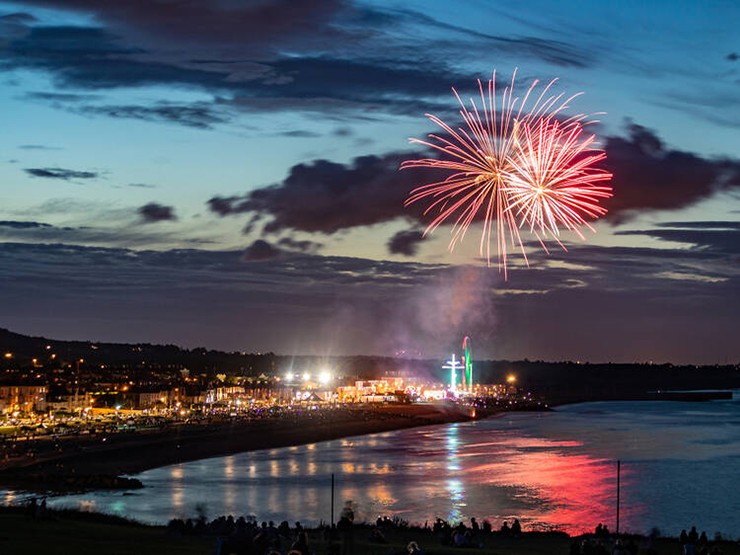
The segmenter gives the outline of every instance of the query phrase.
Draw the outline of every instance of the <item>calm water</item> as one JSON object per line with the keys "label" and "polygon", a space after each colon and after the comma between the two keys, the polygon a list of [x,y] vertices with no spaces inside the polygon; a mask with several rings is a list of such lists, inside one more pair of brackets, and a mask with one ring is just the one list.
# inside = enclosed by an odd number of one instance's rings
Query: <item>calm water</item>
{"label": "calm water", "polygon": [[525,529],[556,527],[572,533],[590,530],[600,521],[615,529],[616,461],[621,460],[621,530],[645,532],[654,526],[671,535],[694,524],[712,534],[717,531],[735,538],[740,534],[740,400],[705,403],[651,402],[611,402],[579,404],[547,413],[516,413],[478,422],[428,427],[210,459],[151,470],[138,475],[147,488],[133,493],[94,493],[57,498],[51,505],[75,506],[132,517],[147,522],[163,523],[173,517],[193,517],[199,504],[210,518],[223,514],[256,515],[261,520],[300,520],[308,524],[330,519],[331,473],[336,474],[336,515],[346,500],[352,500],[358,518],[373,520],[379,515],[397,515],[415,524],[441,517],[453,521],[473,516],[499,524],[506,519],[519,517]]}

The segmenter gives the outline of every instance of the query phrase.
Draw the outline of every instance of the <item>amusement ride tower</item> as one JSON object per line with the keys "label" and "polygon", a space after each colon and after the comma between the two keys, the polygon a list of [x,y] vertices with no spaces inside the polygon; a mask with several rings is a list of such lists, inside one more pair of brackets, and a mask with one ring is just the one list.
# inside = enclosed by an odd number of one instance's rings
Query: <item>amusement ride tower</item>
{"label": "amusement ride tower", "polygon": [[[459,391],[471,393],[473,390],[473,365],[471,341],[467,335],[463,341],[462,347],[463,351],[462,361],[458,361],[454,352],[449,360],[441,367],[446,370],[450,370],[450,391],[456,393]],[[460,387],[458,390],[458,383],[457,374],[458,368],[460,371]]]}

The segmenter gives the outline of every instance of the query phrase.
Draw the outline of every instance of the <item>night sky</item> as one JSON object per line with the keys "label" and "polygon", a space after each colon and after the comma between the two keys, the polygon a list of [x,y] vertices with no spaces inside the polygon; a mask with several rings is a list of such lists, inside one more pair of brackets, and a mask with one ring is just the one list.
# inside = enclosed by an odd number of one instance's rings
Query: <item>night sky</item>
{"label": "night sky", "polygon": [[[480,0],[375,2],[263,0],[31,0],[0,3],[0,122],[0,327],[31,335],[97,341],[168,343],[237,351],[315,354],[397,354],[441,358],[471,335],[476,358],[697,363],[740,362],[740,4],[734,1],[497,2]],[[527,269],[520,257],[511,258],[508,280],[478,254],[479,227],[451,254],[449,226],[421,239],[427,219],[402,205],[410,189],[429,180],[422,170],[397,170],[401,161],[427,154],[407,139],[437,131],[423,114],[434,113],[456,127],[460,122],[451,86],[468,99],[495,68],[505,82],[517,67],[519,85],[558,77],[557,92],[585,94],[572,103],[574,112],[600,113],[596,130],[614,176],[608,214],[585,239],[564,235],[568,251],[531,249]]]}

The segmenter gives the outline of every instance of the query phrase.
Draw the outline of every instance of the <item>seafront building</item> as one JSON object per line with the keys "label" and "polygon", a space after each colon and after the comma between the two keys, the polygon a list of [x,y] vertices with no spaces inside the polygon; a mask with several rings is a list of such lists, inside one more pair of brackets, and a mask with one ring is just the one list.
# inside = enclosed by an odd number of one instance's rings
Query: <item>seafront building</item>
{"label": "seafront building", "polygon": [[13,384],[0,385],[0,412],[7,415],[17,413],[42,412],[46,411],[47,407],[46,400],[47,387],[43,385]]}

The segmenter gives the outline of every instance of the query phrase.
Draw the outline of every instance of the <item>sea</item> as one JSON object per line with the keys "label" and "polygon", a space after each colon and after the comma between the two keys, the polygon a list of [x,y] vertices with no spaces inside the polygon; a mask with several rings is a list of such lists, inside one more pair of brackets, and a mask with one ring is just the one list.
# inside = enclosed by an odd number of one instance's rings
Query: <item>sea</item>
{"label": "sea", "polygon": [[[518,517],[524,530],[561,530],[571,534],[590,532],[601,522],[613,530],[646,534],[655,529],[667,536],[695,526],[711,537],[740,538],[740,391],[732,399],[706,402],[647,401],[629,402],[593,402],[559,407],[547,412],[513,412],[480,421],[423,427],[207,459],[149,470],[136,475],[146,487],[128,492],[95,492],[51,498],[48,502],[51,507],[73,507],[123,516],[149,523],[163,524],[174,518],[254,515],[258,521],[301,521],[305,526],[336,521],[345,506],[352,506],[356,519],[370,522],[385,516],[420,525],[432,525],[437,517],[452,523],[488,520],[495,529]],[[5,503],[13,502],[16,493],[5,492]]]}

